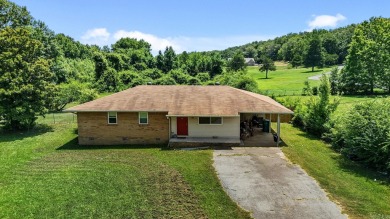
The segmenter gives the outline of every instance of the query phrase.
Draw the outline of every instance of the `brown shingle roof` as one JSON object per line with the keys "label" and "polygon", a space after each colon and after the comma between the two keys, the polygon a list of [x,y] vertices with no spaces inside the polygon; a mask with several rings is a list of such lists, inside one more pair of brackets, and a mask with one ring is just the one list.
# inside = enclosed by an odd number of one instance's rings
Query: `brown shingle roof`
{"label": "brown shingle roof", "polygon": [[175,115],[198,116],[204,115],[211,116],[237,116],[241,113],[269,113],[292,114],[293,112],[272,99],[266,96],[226,86],[178,86],[148,85],[142,85],[129,89],[89,102],[64,110],[70,112],[94,112],[98,111],[137,112],[141,111],[156,112],[168,112],[168,115]]}

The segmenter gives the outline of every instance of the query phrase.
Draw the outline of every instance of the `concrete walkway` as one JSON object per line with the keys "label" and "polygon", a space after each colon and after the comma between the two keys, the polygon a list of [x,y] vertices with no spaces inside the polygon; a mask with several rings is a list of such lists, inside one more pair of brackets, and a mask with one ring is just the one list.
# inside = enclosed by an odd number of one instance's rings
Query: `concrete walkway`
{"label": "concrete walkway", "polygon": [[299,166],[291,164],[285,157],[280,148],[274,147],[267,148],[255,147],[237,147],[230,150],[215,150],[213,154],[214,156],[214,166],[225,190],[233,200],[237,202],[243,208],[251,212],[254,218],[347,218],[347,216],[342,214],[339,207],[328,199],[325,193],[319,186],[314,179],[308,176]]}
{"label": "concrete walkway", "polygon": [[[310,80],[320,80],[320,79],[322,76],[322,74],[318,74],[320,75],[317,75],[313,76],[307,78]],[[326,74],[328,76],[332,73],[330,71],[325,73],[323,74]],[[338,66],[338,69],[340,70],[345,66]]]}

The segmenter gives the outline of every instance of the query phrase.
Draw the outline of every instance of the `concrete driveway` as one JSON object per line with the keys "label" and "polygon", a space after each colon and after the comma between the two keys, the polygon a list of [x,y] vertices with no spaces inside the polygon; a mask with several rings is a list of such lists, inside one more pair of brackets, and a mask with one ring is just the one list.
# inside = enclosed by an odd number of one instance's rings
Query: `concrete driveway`
{"label": "concrete driveway", "polygon": [[346,215],[341,214],[341,209],[334,203],[329,200],[325,193],[319,186],[316,181],[305,173],[299,166],[292,164],[285,158],[283,153],[280,148],[274,147],[268,148],[262,147],[237,147],[230,150],[215,150],[213,154],[214,156],[214,166],[217,172],[219,178],[225,190],[233,200],[237,202],[241,207],[251,212],[254,218],[347,218]]}

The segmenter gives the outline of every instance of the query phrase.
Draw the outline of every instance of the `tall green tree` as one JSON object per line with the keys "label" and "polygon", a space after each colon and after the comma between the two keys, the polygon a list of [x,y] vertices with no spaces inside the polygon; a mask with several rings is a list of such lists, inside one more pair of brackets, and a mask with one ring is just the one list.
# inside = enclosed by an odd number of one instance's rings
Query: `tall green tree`
{"label": "tall green tree", "polygon": [[11,27],[13,28],[31,25],[33,20],[33,18],[28,11],[26,7],[21,7],[12,2],[11,2],[7,0],[0,0],[0,29],[7,27]]}
{"label": "tall green tree", "polygon": [[169,47],[167,47],[164,52],[164,68],[162,70],[167,73],[175,68],[176,68],[177,64],[177,57],[175,52],[171,46]]}
{"label": "tall green tree", "polygon": [[167,73],[172,70],[176,68],[179,63],[178,62],[178,58],[175,52],[171,46],[166,48],[163,54],[160,50],[159,53],[156,57],[156,67],[165,73]]}
{"label": "tall green tree", "polygon": [[346,62],[345,68],[341,76],[341,78],[343,85],[343,90],[348,93],[360,92],[373,93],[375,86],[381,85],[390,89],[390,75],[389,71],[390,67],[390,39],[389,41],[390,35],[389,31],[390,25],[390,18],[380,18],[372,18],[368,21],[366,21],[356,27],[352,40]]}
{"label": "tall green tree", "polygon": [[247,66],[246,66],[243,53],[241,51],[237,51],[234,55],[230,60],[228,60],[227,66],[228,70],[232,71],[236,71],[245,70]]}
{"label": "tall green tree", "polygon": [[309,41],[308,48],[307,52],[305,56],[304,63],[306,67],[311,67],[313,72],[315,66],[322,66],[323,60],[323,49],[321,41],[321,39],[318,33],[312,33],[312,36],[310,40]]}
{"label": "tall green tree", "polygon": [[29,28],[14,28],[6,27],[0,31],[0,109],[1,115],[5,121],[5,126],[10,129],[23,129],[30,128],[34,126],[37,115],[43,115],[48,112],[48,108],[53,96],[54,86],[53,82],[54,80],[53,75],[49,69],[49,62],[42,57],[43,46],[41,42],[33,38],[33,31]]}
{"label": "tall green tree", "polygon": [[268,71],[275,71],[276,69],[276,67],[273,60],[265,56],[264,55],[261,59],[261,63],[259,64],[261,64],[259,68],[259,71],[263,72],[264,70],[266,73],[266,79],[268,79]]}

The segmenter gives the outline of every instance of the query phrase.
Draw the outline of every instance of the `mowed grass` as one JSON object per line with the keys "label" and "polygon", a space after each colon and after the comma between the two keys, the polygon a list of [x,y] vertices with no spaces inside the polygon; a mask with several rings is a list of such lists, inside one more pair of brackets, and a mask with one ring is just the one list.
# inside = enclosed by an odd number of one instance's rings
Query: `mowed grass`
{"label": "mowed grass", "polygon": [[331,199],[340,204],[344,213],[348,214],[352,218],[390,218],[390,188],[389,181],[383,175],[367,169],[345,158],[331,149],[329,145],[318,139],[288,124],[282,124],[282,138],[286,145],[282,150],[289,160],[299,165],[311,176],[317,180],[322,188],[326,190]]}
{"label": "mowed grass", "polygon": [[[315,69],[315,71],[311,73],[311,68],[299,68],[287,69],[287,67],[282,65],[278,65],[276,71],[268,71],[268,79],[265,78],[266,74],[265,72],[260,72],[258,66],[251,66],[247,68],[247,75],[255,79],[262,94],[269,95],[277,95],[275,96],[284,95],[301,95],[304,83],[310,76],[319,75],[326,72],[330,72],[331,68]],[[319,86],[319,81],[317,80],[309,80],[311,86]]]}
{"label": "mowed grass", "polygon": [[[336,97],[336,96],[331,97],[331,101],[332,101],[336,98],[340,98],[340,101],[334,115],[336,116],[347,112],[355,105],[359,103],[368,103],[373,100],[380,100],[384,98],[389,98],[390,96],[388,95],[363,95],[359,96],[340,96]],[[307,101],[311,97],[307,96],[282,96],[280,97],[276,97],[276,100],[282,102],[287,101],[287,102],[291,101],[293,102],[299,100],[303,102]]]}
{"label": "mowed grass", "polygon": [[1,133],[0,142],[0,218],[134,218],[250,218],[249,214],[238,207],[227,195],[223,190],[212,166],[212,151],[181,151],[163,150],[158,147],[127,147],[123,146],[103,147],[84,147],[77,145],[76,125],[72,114],[54,114],[55,124],[52,115],[39,119],[40,124],[39,128],[27,132],[7,133]]}

